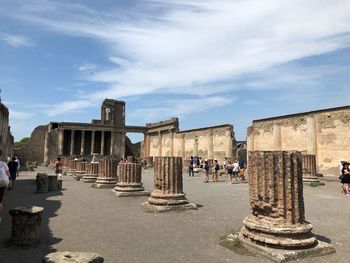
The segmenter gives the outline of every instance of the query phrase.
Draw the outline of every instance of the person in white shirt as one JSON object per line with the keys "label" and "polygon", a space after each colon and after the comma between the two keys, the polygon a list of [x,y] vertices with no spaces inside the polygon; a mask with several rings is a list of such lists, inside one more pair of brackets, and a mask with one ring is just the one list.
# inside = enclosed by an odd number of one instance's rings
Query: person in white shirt
{"label": "person in white shirt", "polygon": [[[3,179],[4,179],[4,184],[2,185],[0,185],[0,224],[2,220],[1,216],[3,211],[3,206],[2,204],[4,193],[5,190],[8,185],[9,180],[8,179],[10,176],[9,170],[8,166],[6,162],[0,161],[0,180]],[[2,152],[0,149],[0,154],[1,156]],[[7,175],[7,179],[6,177]]]}

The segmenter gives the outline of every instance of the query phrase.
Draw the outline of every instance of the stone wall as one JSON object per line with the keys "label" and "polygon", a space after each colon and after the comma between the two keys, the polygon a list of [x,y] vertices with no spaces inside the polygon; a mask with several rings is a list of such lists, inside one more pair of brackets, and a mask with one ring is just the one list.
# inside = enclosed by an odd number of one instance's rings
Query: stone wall
{"label": "stone wall", "polygon": [[253,125],[248,128],[247,146],[248,151],[259,150],[297,150],[307,154],[316,154],[316,159],[318,172],[325,175],[338,176],[339,172],[338,166],[341,159],[350,160],[350,106],[334,108],[277,117],[253,121]]}
{"label": "stone wall", "polygon": [[226,156],[231,158],[235,157],[236,142],[234,136],[233,125],[223,125],[183,131],[176,131],[165,129],[155,133],[148,133],[148,140],[149,146],[144,148],[149,148],[148,156],[168,156],[181,157],[185,159],[190,158],[190,156],[197,156],[209,159],[214,159],[223,160]]}
{"label": "stone wall", "polygon": [[44,162],[44,155],[45,137],[47,130],[47,125],[43,125],[36,127],[32,133],[30,139],[27,144],[23,147],[19,149],[15,149],[15,153],[20,159],[23,164],[27,162],[28,161],[35,161],[41,164]]}
{"label": "stone wall", "polygon": [[11,134],[9,124],[9,112],[7,107],[1,103],[0,104],[0,148],[2,151],[2,155],[0,156],[0,160],[6,160],[7,156],[12,156],[13,154],[14,143],[14,139],[12,135]]}

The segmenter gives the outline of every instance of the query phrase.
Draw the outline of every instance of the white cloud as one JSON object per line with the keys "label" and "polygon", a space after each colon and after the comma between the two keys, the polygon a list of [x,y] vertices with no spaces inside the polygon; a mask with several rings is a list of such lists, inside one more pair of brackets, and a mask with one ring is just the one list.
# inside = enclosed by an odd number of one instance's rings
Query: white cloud
{"label": "white cloud", "polygon": [[23,46],[28,47],[35,46],[35,43],[30,39],[24,36],[8,34],[0,32],[0,38],[8,44],[14,47],[19,47]]}
{"label": "white cloud", "polygon": [[94,64],[88,63],[87,63],[77,66],[77,69],[80,71],[89,71],[94,70],[98,67]]}
{"label": "white cloud", "polygon": [[35,114],[30,112],[26,112],[16,111],[10,109],[9,112],[10,119],[17,120],[25,120],[29,118],[34,116]]}
{"label": "white cloud", "polygon": [[[109,48],[108,58],[117,65],[107,70],[98,71],[88,77],[89,81],[101,83],[108,88],[88,95],[81,95],[78,100],[63,103],[63,111],[73,111],[99,101],[106,97],[127,97],[153,93],[202,94],[203,99],[210,99],[212,94],[243,89],[238,85],[230,84],[243,75],[261,71],[292,61],[337,50],[348,46],[350,42],[350,2],[346,0],[331,1],[325,0],[288,0],[284,1],[266,0],[237,1],[227,0],[199,0],[194,2],[169,0],[143,1],[144,10],[117,16],[114,11],[98,12],[82,5],[47,2],[48,8],[42,11],[42,6],[33,1],[24,8],[12,13],[16,18],[39,25],[47,29],[70,35],[88,37],[99,40]],[[195,111],[196,107],[175,107],[174,112],[179,115]],[[60,111],[55,108],[47,113],[53,115]],[[260,85],[252,82],[252,87]]]}

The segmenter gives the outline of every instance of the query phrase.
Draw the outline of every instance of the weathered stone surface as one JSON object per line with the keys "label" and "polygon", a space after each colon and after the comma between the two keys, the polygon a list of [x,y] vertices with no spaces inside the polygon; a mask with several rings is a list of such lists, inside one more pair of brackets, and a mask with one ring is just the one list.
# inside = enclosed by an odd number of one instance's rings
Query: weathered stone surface
{"label": "weathered stone surface", "polygon": [[83,179],[82,180],[86,183],[92,183],[96,181],[98,177],[99,173],[99,163],[97,162],[92,162],[87,164],[86,165],[86,173],[83,175]]}
{"label": "weathered stone surface", "polygon": [[[151,196],[148,200],[148,204],[143,204],[147,211],[151,211],[146,207],[155,206],[183,206],[189,203],[184,192],[183,194],[182,167],[182,157],[155,157],[154,164],[154,169],[155,173],[154,178],[154,189],[151,194]],[[165,209],[164,207],[164,211],[168,211],[172,209]],[[154,211],[160,210],[155,207]]]}
{"label": "weathered stone surface", "polygon": [[[117,169],[117,173],[118,181],[117,185],[114,189],[115,193],[116,191],[116,196],[122,197],[126,196],[130,196],[149,195],[149,193],[145,191],[144,192],[144,187],[142,185],[141,179],[142,165],[139,163],[128,163],[124,164],[118,164]],[[137,194],[135,193],[138,192]]]}
{"label": "weathered stone surface", "polygon": [[12,244],[23,245],[29,245],[38,241],[39,241],[39,234],[40,226],[42,219],[42,213],[44,209],[41,207],[31,206],[26,207],[18,207],[9,210],[9,213],[12,217],[12,221],[11,236],[10,241]]}
{"label": "weathered stone surface", "polygon": [[116,159],[110,158],[104,158],[99,160],[99,176],[96,181],[96,188],[112,188],[116,186],[117,180],[116,170],[118,162]]}
{"label": "weathered stone surface", "polygon": [[37,173],[36,178],[36,185],[37,189],[36,192],[39,193],[43,193],[48,192],[49,188],[49,186],[48,175],[45,173]]}
{"label": "weathered stone surface", "polygon": [[43,260],[43,263],[94,263],[103,263],[104,261],[103,257],[95,253],[85,252],[69,252],[65,251],[67,252],[56,252],[48,254]]}
{"label": "weathered stone surface", "polygon": [[318,182],[319,180],[317,175],[316,160],[316,155],[310,154],[302,154],[302,167],[303,181],[306,182]]}
{"label": "weathered stone surface", "polygon": [[73,159],[69,159],[68,161],[68,165],[69,169],[68,168],[67,174],[72,176],[74,175],[76,171],[77,163],[78,161]]}
{"label": "weathered stone surface", "polygon": [[58,176],[56,175],[49,175],[48,178],[48,191],[58,191],[59,189],[58,180]]}
{"label": "weathered stone surface", "polygon": [[83,178],[84,175],[86,170],[86,166],[87,162],[83,161],[76,161],[76,170],[73,176],[77,181],[78,181]]}
{"label": "weathered stone surface", "polygon": [[[303,195],[302,170],[301,152],[290,152],[278,151],[274,152],[266,151],[255,151],[249,153],[249,197],[252,214],[246,217],[243,223],[244,225],[240,232],[240,239],[247,244],[251,243],[253,247],[267,247],[279,250],[306,250],[317,247],[319,243],[312,233],[312,225],[305,220],[305,215]],[[275,260],[280,261],[281,253],[285,258],[290,253],[286,252],[276,253]],[[304,252],[302,253],[296,253],[297,255],[309,253]],[[269,249],[263,248],[265,252]],[[312,251],[318,251],[316,248]]]}

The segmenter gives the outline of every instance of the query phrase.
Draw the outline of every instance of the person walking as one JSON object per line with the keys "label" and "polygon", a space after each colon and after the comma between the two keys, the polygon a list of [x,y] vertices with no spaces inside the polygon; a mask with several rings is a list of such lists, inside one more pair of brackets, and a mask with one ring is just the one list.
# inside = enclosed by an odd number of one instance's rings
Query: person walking
{"label": "person walking", "polygon": [[16,162],[16,157],[13,157],[11,161],[8,163],[9,173],[10,171],[9,184],[9,190],[11,190],[15,188],[15,183],[17,175],[18,177],[19,167],[17,160]]}
{"label": "person walking", "polygon": [[204,183],[208,183],[209,181],[209,172],[210,168],[209,165],[208,160],[205,159],[204,166],[205,174]]}
{"label": "person walking", "polygon": [[57,157],[57,160],[55,164],[55,174],[57,175],[58,183],[58,187],[60,191],[62,188],[62,179],[63,169],[63,165],[61,161],[61,158],[59,157]]}
{"label": "person walking", "polygon": [[[0,161],[0,224],[2,220],[1,215],[2,217],[3,207],[3,198],[5,190],[9,183],[9,180],[10,174],[8,166],[6,162]],[[2,152],[0,149],[0,154],[1,156]]]}
{"label": "person walking", "polygon": [[239,164],[237,159],[233,164],[233,177],[235,178],[236,182],[239,180]]}
{"label": "person walking", "polygon": [[230,184],[232,184],[232,180],[233,168],[231,161],[229,161],[226,167],[228,178],[229,185]]}
{"label": "person walking", "polygon": [[349,162],[345,162],[347,161],[343,162],[342,175],[341,183],[343,184],[343,193],[348,196],[350,196],[349,188],[350,184],[350,175]]}
{"label": "person walking", "polygon": [[218,182],[218,172],[220,168],[219,164],[217,160],[214,160],[213,171],[213,182]]}
{"label": "person walking", "polygon": [[193,178],[194,174],[194,170],[193,172],[194,164],[195,160],[194,160],[193,156],[190,157],[189,168],[188,166],[189,170],[189,176],[192,176]]}

